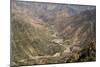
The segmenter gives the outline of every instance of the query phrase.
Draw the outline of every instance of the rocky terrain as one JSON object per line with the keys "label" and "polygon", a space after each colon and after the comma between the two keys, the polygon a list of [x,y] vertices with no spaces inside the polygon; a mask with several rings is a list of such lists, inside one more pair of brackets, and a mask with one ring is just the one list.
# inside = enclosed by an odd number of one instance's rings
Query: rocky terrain
{"label": "rocky terrain", "polygon": [[25,2],[17,1],[13,0],[11,4],[11,66],[31,65],[44,64],[63,63],[77,62],[94,61],[96,60],[96,8],[95,6],[91,6],[73,5],[57,4],[47,3],[29,2]]}

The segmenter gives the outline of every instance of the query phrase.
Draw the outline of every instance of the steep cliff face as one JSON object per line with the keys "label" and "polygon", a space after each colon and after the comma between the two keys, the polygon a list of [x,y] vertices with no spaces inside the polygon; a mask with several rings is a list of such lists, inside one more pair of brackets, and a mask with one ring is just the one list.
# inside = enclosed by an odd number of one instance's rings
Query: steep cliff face
{"label": "steep cliff face", "polygon": [[65,24],[62,24],[62,28],[63,27],[61,31],[60,29],[61,33],[61,37],[62,36],[66,39],[77,37],[79,37],[77,38],[81,40],[80,38],[82,38],[82,41],[84,39],[88,37],[88,38],[93,39],[95,39],[95,34],[96,30],[95,29],[96,23],[95,19],[96,20],[95,16],[96,17],[95,13],[96,15],[95,10],[96,9],[89,11],[88,10],[77,15],[73,16],[68,19],[67,20]]}
{"label": "steep cliff face", "polygon": [[[77,6],[55,4],[50,4],[41,3],[43,4],[38,3],[26,2],[22,2],[16,1],[18,2],[12,2],[11,17],[11,64],[12,66],[25,65],[41,64],[58,63],[76,62],[79,61],[94,61],[96,57],[96,46],[95,48],[96,42],[96,28],[95,30],[96,22],[96,11],[94,6],[88,6],[88,8],[84,8],[87,6],[81,6],[79,7]],[[74,7],[78,7],[79,8],[74,9]],[[83,8],[85,9],[82,9]]]}
{"label": "steep cliff face", "polygon": [[75,16],[71,17],[67,20],[68,23],[63,26],[62,24],[63,28],[63,30],[61,30],[61,32],[60,36],[64,38],[65,41],[66,39],[70,41],[70,43],[69,41],[70,45],[74,45],[71,47],[72,51],[77,49],[79,49],[74,47],[80,47],[81,48],[80,53],[81,53],[80,60],[77,61],[86,61],[95,60],[96,54],[95,55],[96,51],[96,46],[95,48],[96,42],[96,12],[95,11],[97,10],[94,9],[90,11],[88,10],[83,12]]}

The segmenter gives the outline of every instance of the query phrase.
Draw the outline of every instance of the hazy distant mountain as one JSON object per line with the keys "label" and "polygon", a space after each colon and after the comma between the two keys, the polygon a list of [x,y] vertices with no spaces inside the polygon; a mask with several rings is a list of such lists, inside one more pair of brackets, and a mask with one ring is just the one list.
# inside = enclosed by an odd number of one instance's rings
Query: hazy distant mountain
{"label": "hazy distant mountain", "polygon": [[18,1],[17,3],[16,1],[16,6],[21,8],[22,10],[26,9],[32,12],[32,15],[37,17],[41,19],[42,19],[42,20],[47,22],[48,21],[52,21],[48,23],[51,23],[51,25],[53,21],[54,23],[54,21],[59,13],[63,12],[68,15],[67,16],[67,17],[72,16],[78,14],[83,11],[87,10],[91,10],[95,8],[94,6],[90,7],[92,6],[86,6],[78,5],[80,6],[76,5],[73,5],[59,4],[43,3],[41,3],[33,2],[35,3],[31,2],[24,2]]}

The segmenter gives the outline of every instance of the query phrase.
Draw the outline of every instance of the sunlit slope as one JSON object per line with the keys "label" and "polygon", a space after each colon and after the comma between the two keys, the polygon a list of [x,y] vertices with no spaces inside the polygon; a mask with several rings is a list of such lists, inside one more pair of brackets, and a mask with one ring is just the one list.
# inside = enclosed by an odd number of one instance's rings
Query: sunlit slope
{"label": "sunlit slope", "polygon": [[[54,37],[53,38],[52,33],[45,24],[41,24],[39,23],[40,21],[33,20],[35,19],[35,18],[22,15],[21,17],[21,14],[17,13],[17,15],[13,15],[12,17],[11,24],[11,45],[12,49],[11,47],[12,57],[12,61],[14,61],[16,63],[23,59],[31,59],[35,56],[39,56],[50,55],[56,54],[54,53],[58,52],[65,50],[62,48],[65,48],[55,43],[51,42],[51,41]],[[23,18],[24,16],[24,20]]]}

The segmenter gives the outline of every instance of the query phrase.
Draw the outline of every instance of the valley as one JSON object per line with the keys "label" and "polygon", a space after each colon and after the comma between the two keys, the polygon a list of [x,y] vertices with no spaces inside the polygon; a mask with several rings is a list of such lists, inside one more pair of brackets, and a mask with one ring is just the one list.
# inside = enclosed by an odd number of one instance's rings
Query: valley
{"label": "valley", "polygon": [[46,3],[28,2],[24,2],[14,1],[12,2],[11,13],[11,66],[30,65],[46,64],[63,63],[80,62],[91,61],[95,61],[96,59],[96,10],[95,6],[91,6],[73,5],[58,4]]}

